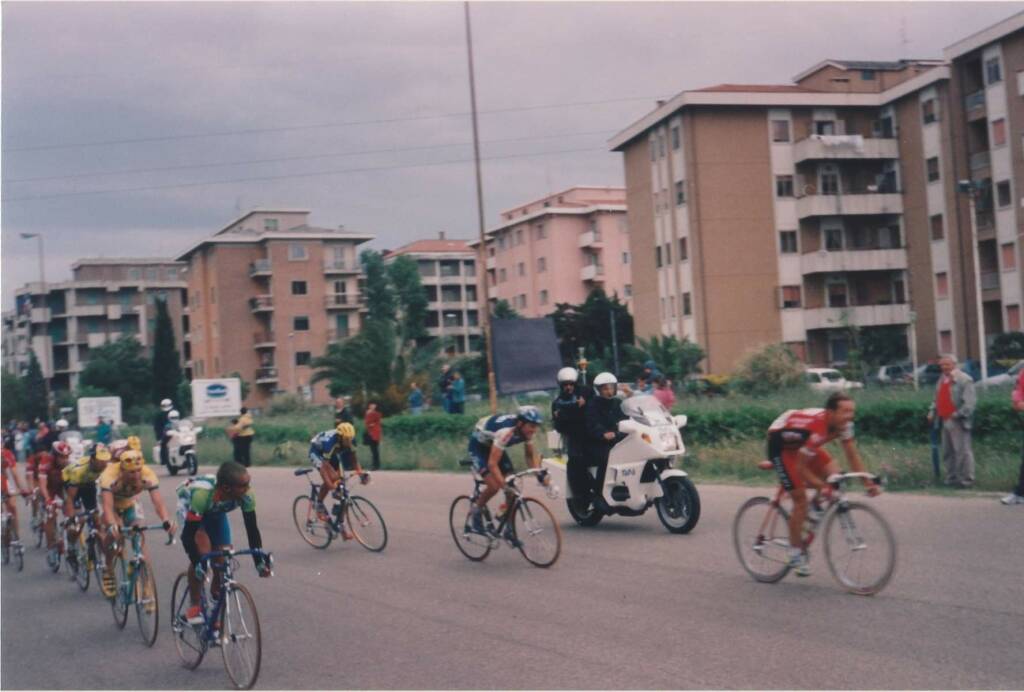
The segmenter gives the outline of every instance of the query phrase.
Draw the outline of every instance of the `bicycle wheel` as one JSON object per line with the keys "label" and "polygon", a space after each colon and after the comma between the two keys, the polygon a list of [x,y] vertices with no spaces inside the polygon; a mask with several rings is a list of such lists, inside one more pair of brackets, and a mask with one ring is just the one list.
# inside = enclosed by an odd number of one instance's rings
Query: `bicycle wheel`
{"label": "bicycle wheel", "polygon": [[7,526],[5,525],[3,530],[2,543],[2,564],[5,565],[9,564],[11,557],[11,549]]}
{"label": "bicycle wheel", "polygon": [[171,606],[171,625],[176,649],[183,664],[187,669],[195,669],[202,661],[207,651],[208,645],[204,635],[204,625],[191,625],[187,623],[186,613],[191,603],[189,596],[188,580],[187,573],[183,572],[177,576],[172,589]]}
{"label": "bicycle wheel", "polygon": [[232,682],[239,689],[250,689],[255,683],[259,673],[261,661],[261,631],[255,604],[248,590],[240,584],[235,584],[227,588],[222,616],[221,631],[221,647],[225,667]]}
{"label": "bicycle wheel", "polygon": [[77,566],[77,570],[75,575],[76,581],[81,591],[87,591],[90,583],[90,558],[84,530],[79,533],[78,539],[75,543],[75,551]]}
{"label": "bicycle wheel", "polygon": [[104,551],[98,540],[92,540],[89,544],[90,557],[92,561],[93,569],[93,575],[97,585],[97,589],[102,597],[106,598],[103,592],[102,585],[102,577],[106,567],[106,560]]}
{"label": "bicycle wheel", "polygon": [[554,564],[560,555],[561,545],[561,531],[553,515],[544,503],[534,498],[523,498],[517,505],[512,524],[518,547],[525,559],[537,567],[546,568]]}
{"label": "bicycle wheel", "polygon": [[13,550],[14,558],[16,567],[16,571],[21,572],[24,568],[24,550],[23,546],[19,542]]}
{"label": "bicycle wheel", "polygon": [[36,537],[36,547],[37,549],[42,547],[45,537],[45,517],[42,512],[38,512],[34,517],[32,527]]}
{"label": "bicycle wheel", "polygon": [[153,647],[158,635],[159,609],[156,581],[151,568],[146,562],[141,562],[134,578],[135,591],[134,595],[135,607],[140,633],[144,644],[148,647]]}
{"label": "bicycle wheel", "polygon": [[782,509],[773,505],[768,497],[753,497],[743,504],[737,513],[733,525],[733,541],[737,556],[744,569],[758,582],[773,583],[780,581],[789,571],[788,549],[789,545],[787,517]]}
{"label": "bicycle wheel", "polygon": [[303,540],[313,547],[319,549],[325,549],[333,539],[333,532],[327,523],[318,518],[314,503],[308,495],[299,495],[293,503],[293,518],[296,528]]}
{"label": "bicycle wheel", "polygon": [[874,595],[883,589],[893,575],[896,559],[896,548],[894,536],[888,524],[879,512],[872,507],[859,502],[847,502],[834,508],[825,520],[823,531],[825,555],[832,575],[848,592],[860,595]]}
{"label": "bicycle wheel", "polygon": [[64,565],[65,570],[72,581],[77,581],[78,564],[77,559],[77,552],[74,546],[69,543],[67,532],[62,537],[61,546],[63,547]]}
{"label": "bicycle wheel", "polygon": [[388,538],[388,533],[383,517],[372,502],[362,496],[351,496],[346,504],[345,519],[348,523],[348,527],[360,544],[365,548],[373,552],[380,552],[385,548]]}
{"label": "bicycle wheel", "polygon": [[116,593],[114,597],[110,602],[113,616],[116,625],[119,629],[123,629],[126,623],[131,595],[129,592],[129,582],[127,573],[125,560],[120,556],[113,557],[113,573],[115,577],[116,585]]}
{"label": "bicycle wheel", "polygon": [[462,495],[455,499],[450,508],[449,519],[451,534],[458,549],[469,559],[473,561],[482,561],[487,557],[492,548],[492,542],[490,537],[483,535],[472,530],[470,524],[470,512],[472,501],[468,496]]}

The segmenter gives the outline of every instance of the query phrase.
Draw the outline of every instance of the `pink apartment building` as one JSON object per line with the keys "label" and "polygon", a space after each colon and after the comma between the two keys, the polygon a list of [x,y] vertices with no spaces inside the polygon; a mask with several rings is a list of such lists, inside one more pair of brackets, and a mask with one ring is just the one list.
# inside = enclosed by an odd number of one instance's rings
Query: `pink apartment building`
{"label": "pink apartment building", "polygon": [[616,295],[628,305],[631,301],[630,253],[624,188],[578,186],[503,212],[500,225],[487,231],[487,273],[492,303],[503,298],[524,317],[541,317],[553,312],[557,303],[582,303],[594,288],[601,288],[610,296]]}

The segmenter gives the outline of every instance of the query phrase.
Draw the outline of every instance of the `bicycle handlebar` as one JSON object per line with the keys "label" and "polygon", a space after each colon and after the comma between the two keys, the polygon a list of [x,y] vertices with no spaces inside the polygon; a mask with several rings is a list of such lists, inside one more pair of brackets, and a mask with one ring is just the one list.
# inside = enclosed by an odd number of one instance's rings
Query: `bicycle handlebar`
{"label": "bicycle handlebar", "polygon": [[866,472],[849,472],[851,473],[834,474],[830,475],[825,481],[833,486],[837,486],[845,481],[856,478],[863,478],[871,481],[875,483],[881,483],[881,478],[874,474]]}
{"label": "bicycle handlebar", "polygon": [[213,551],[203,554],[199,558],[198,563],[203,564],[208,564],[211,560],[223,557],[230,558],[247,555],[251,555],[272,561],[272,553],[259,549],[254,549],[238,550],[228,549],[224,550]]}

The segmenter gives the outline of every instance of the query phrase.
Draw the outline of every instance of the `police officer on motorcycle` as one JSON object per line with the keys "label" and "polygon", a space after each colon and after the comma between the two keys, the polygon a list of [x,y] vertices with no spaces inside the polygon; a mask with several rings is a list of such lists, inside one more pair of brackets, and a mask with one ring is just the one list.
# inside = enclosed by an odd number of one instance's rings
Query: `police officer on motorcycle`
{"label": "police officer on motorcycle", "polygon": [[621,401],[617,396],[618,380],[611,372],[602,372],[594,380],[594,390],[596,395],[590,399],[585,408],[585,421],[589,463],[598,467],[597,473],[594,483],[594,495],[593,499],[595,506],[603,512],[608,513],[610,509],[603,497],[603,487],[611,448],[625,436],[618,431],[618,423],[628,417],[622,412]]}
{"label": "police officer on motorcycle", "polygon": [[568,459],[567,466],[567,477],[574,499],[585,513],[590,504],[592,489],[586,461],[587,432],[586,427],[586,405],[591,396],[590,391],[579,383],[579,372],[573,367],[564,367],[558,371],[556,379],[559,387],[559,396],[552,401],[551,410],[554,428],[561,434]]}

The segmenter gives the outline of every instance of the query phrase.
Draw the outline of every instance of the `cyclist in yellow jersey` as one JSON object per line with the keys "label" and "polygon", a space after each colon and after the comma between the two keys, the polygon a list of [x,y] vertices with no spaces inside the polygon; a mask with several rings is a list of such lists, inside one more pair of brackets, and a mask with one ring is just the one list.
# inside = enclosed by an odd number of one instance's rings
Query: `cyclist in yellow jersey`
{"label": "cyclist in yellow jersey", "polygon": [[[113,571],[113,546],[123,527],[141,523],[143,516],[137,497],[148,490],[155,510],[169,535],[173,536],[175,528],[158,490],[159,482],[155,473],[146,465],[142,454],[130,446],[121,453],[119,462],[109,463],[97,481],[102,493],[102,520],[107,529],[104,541],[104,547],[107,554],[107,570],[103,577],[102,587],[105,595],[112,597],[117,592]],[[143,540],[143,555],[149,560],[148,550]]]}
{"label": "cyclist in yellow jersey", "polygon": [[[97,444],[89,455],[81,457],[75,462],[62,469],[62,477],[65,488],[65,501],[64,510],[69,526],[69,539],[73,545],[78,537],[78,526],[71,521],[78,503],[87,513],[97,509],[96,482],[111,460],[111,454],[105,445]],[[73,559],[73,551],[68,553],[68,559]]]}

